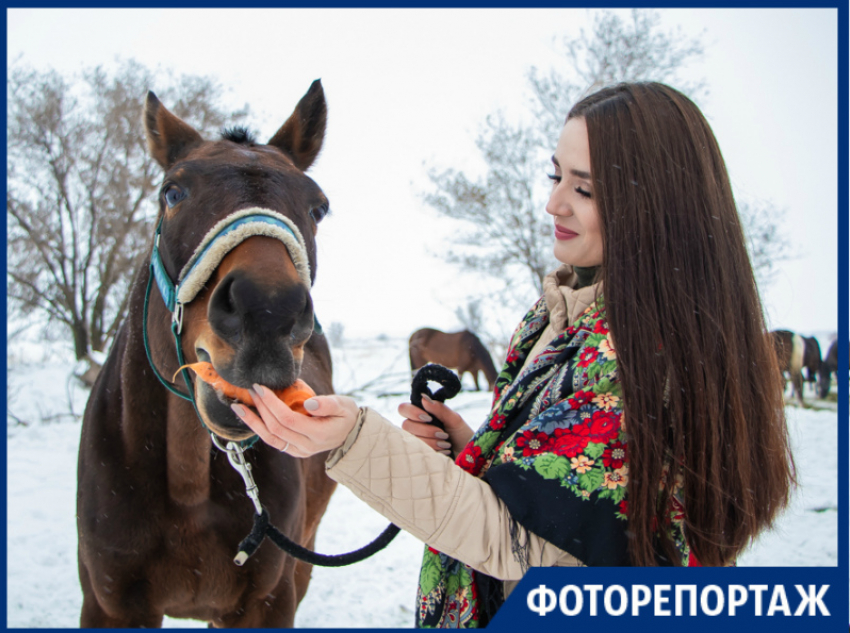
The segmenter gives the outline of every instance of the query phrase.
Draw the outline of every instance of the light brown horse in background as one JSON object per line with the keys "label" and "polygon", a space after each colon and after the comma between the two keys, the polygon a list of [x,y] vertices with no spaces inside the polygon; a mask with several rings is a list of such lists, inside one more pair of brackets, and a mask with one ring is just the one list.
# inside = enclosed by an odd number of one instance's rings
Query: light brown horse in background
{"label": "light brown horse in background", "polygon": [[802,371],[804,364],[805,342],[802,336],[787,330],[775,330],[770,333],[780,370],[783,376],[783,392],[787,385],[786,372],[790,375],[793,387],[793,393],[802,407],[803,403],[803,375]]}
{"label": "light brown horse in background", "polygon": [[447,333],[431,328],[423,328],[414,332],[409,341],[409,349],[411,368],[414,372],[427,363],[437,363],[451,369],[456,369],[460,379],[466,371],[472,375],[476,390],[480,390],[478,372],[483,372],[491,392],[495,384],[497,372],[489,352],[477,336],[468,330],[454,333]]}

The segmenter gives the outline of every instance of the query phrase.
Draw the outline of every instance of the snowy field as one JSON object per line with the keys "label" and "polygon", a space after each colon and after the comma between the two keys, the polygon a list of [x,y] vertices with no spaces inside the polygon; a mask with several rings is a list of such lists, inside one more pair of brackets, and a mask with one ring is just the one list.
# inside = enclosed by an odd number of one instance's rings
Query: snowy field
{"label": "snowy field", "polygon": [[[77,447],[87,392],[73,377],[73,366],[25,349],[9,355],[7,425],[7,627],[12,628],[78,627],[82,597],[77,575],[75,509]],[[821,403],[808,393],[808,400],[819,409],[787,407],[789,425],[801,484],[788,511],[773,532],[763,535],[739,561],[740,566],[837,566],[838,544],[837,482],[838,472],[837,415],[835,404]],[[387,628],[412,628],[415,590],[422,548],[419,542],[403,532],[385,550],[358,565],[337,569],[315,568],[309,591],[298,612],[295,625],[303,628],[346,627]],[[349,394],[397,422],[396,406],[408,397],[409,381],[406,340],[380,339],[349,341],[334,350],[336,391]],[[329,554],[353,550],[372,540],[388,522],[339,486],[320,527],[316,549]],[[465,391],[449,403],[474,425],[481,422],[489,407],[489,393]],[[204,627],[200,622],[166,619],[165,627]]]}

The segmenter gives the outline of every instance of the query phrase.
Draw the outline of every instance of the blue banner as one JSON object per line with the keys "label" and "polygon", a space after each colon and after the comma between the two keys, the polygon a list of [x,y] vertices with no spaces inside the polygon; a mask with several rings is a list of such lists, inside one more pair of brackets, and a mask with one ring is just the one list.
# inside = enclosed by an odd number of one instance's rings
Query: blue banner
{"label": "blue banner", "polygon": [[690,633],[770,630],[771,632],[808,630],[825,631],[846,631],[848,626],[848,591],[846,579],[839,575],[839,568],[536,568],[529,571],[490,624],[488,630],[570,630],[577,626],[650,626],[662,629],[686,630]]}

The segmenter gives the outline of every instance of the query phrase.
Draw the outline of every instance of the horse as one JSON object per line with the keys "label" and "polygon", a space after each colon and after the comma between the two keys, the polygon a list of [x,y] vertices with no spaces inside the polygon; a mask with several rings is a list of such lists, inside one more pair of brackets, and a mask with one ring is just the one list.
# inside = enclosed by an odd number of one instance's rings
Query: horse
{"label": "horse", "polygon": [[804,348],[805,344],[802,336],[787,330],[776,330],[770,332],[779,367],[783,377],[783,393],[787,385],[786,372],[790,375],[793,387],[793,392],[801,406],[803,405],[803,377],[802,370],[804,359]]}
{"label": "horse", "polygon": [[[158,226],[150,258],[135,274],[126,317],[86,405],[79,448],[77,510],[79,576],[83,594],[81,627],[161,627],[164,616],[202,620],[212,627],[293,627],[295,610],[307,591],[312,567],[283,553],[266,542],[241,567],[233,561],[241,540],[249,534],[255,512],[242,478],[215,444],[225,441],[240,445],[257,438],[230,409],[231,401],[178,365],[200,361],[210,362],[220,376],[232,384],[247,388],[256,383],[283,390],[300,377],[319,394],[333,394],[331,359],[326,338],[317,330],[310,289],[316,273],[316,231],[329,203],[319,186],[305,174],[323,145],[328,108],[318,79],[300,100],[291,115],[264,146],[243,128],[232,128],[213,140],[204,140],[194,128],[168,111],[151,91],[146,98],[143,119],[149,151],[165,173],[159,193]],[[244,452],[270,520],[294,542],[312,549],[318,525],[336,484],[325,475],[325,454],[298,460],[259,441]],[[184,374],[186,385],[172,383],[177,372]],[[193,392],[197,412],[183,391]],[[177,279],[176,299],[167,285]],[[163,299],[151,294],[154,280]]]}
{"label": "horse", "polygon": [[409,340],[409,352],[411,368],[413,372],[430,362],[437,363],[456,370],[460,379],[466,371],[472,375],[476,391],[480,390],[478,372],[484,372],[490,391],[494,388],[497,372],[489,352],[477,336],[468,330],[448,334],[432,328],[422,328],[413,333]]}
{"label": "horse", "polygon": [[815,337],[809,337],[803,336],[804,345],[803,366],[805,370],[804,381],[811,384],[813,391],[816,387],[822,361],[821,354],[821,349],[819,343]]}
{"label": "horse", "polygon": [[818,383],[818,395],[822,400],[828,397],[831,385],[831,377],[833,373],[837,372],[838,366],[838,341],[834,340],[830,345],[827,352],[820,365]]}

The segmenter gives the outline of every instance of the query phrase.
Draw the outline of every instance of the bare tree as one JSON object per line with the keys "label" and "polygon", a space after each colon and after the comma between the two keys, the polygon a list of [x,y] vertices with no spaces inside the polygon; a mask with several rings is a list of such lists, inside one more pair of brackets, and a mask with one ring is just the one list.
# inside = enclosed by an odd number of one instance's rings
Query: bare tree
{"label": "bare tree", "polygon": [[123,62],[113,74],[98,66],[68,78],[52,70],[40,71],[14,64],[7,73],[7,268],[9,305],[24,317],[44,316],[46,324],[61,323],[72,337],[76,359],[86,358],[90,351],[104,351],[116,332],[127,302],[130,277],[148,248],[156,208],[150,199],[160,174],[147,152],[141,121],[145,93],[153,88],[172,105],[175,113],[192,121],[198,129],[210,132],[247,115],[247,108],[229,113],[217,104],[221,90],[214,79],[200,76],[156,74],[132,60]]}
{"label": "bare tree", "polygon": [[776,264],[793,257],[788,239],[781,233],[779,228],[786,213],[785,209],[776,207],[771,201],[738,201],[737,206],[757,282],[760,287],[764,287],[771,282],[776,271]]}
{"label": "bare tree", "polygon": [[[697,100],[708,95],[704,82],[687,82],[679,76],[680,71],[703,56],[702,36],[687,39],[678,29],[663,31],[659,13],[651,10],[632,10],[628,18],[609,10],[593,12],[589,29],[582,29],[577,37],[565,37],[560,44],[565,63],[545,73],[534,66],[527,73],[532,96],[527,123],[509,123],[500,112],[487,116],[475,142],[487,167],[482,177],[474,178],[460,171],[431,168],[428,172],[432,187],[422,198],[442,215],[463,222],[454,242],[461,247],[440,254],[465,269],[504,280],[507,292],[499,293],[498,302],[525,305],[541,293],[544,275],[558,265],[552,254],[551,224],[542,212],[547,198],[546,173],[552,171],[549,159],[570,107],[583,96],[599,88],[622,81],[652,80],[670,83]],[[742,214],[751,244],[757,276],[765,282],[774,263],[785,257],[785,245],[767,214],[750,213],[755,208],[744,206]]]}
{"label": "bare tree", "polygon": [[488,172],[483,178],[472,180],[463,173],[451,169],[440,172],[431,168],[429,176],[437,191],[424,194],[424,200],[444,216],[463,221],[462,228],[454,240],[460,249],[448,248],[443,254],[447,261],[458,264],[465,269],[480,271],[497,276],[513,279],[522,278],[538,291],[542,288],[542,279],[552,266],[551,244],[544,239],[550,232],[550,224],[541,213],[539,186],[545,173],[535,139],[526,129],[512,126],[498,113],[486,118],[486,128],[475,141],[487,164]]}
{"label": "bare tree", "polygon": [[483,328],[483,317],[481,309],[481,299],[474,299],[469,301],[465,307],[456,307],[455,314],[462,327],[470,332],[477,333]]}
{"label": "bare tree", "polygon": [[547,75],[533,65],[527,75],[533,94],[532,110],[544,134],[544,141],[550,143],[558,135],[571,106],[585,95],[605,86],[624,81],[658,81],[670,83],[696,100],[708,94],[704,82],[683,81],[678,72],[703,56],[704,48],[701,38],[686,38],[679,28],[668,31],[661,31],[661,15],[655,11],[633,9],[626,20],[614,11],[599,11],[592,14],[589,32],[581,28],[578,38],[564,37],[560,43],[561,52],[565,59],[564,67],[570,69],[570,75],[558,69],[550,69]]}

